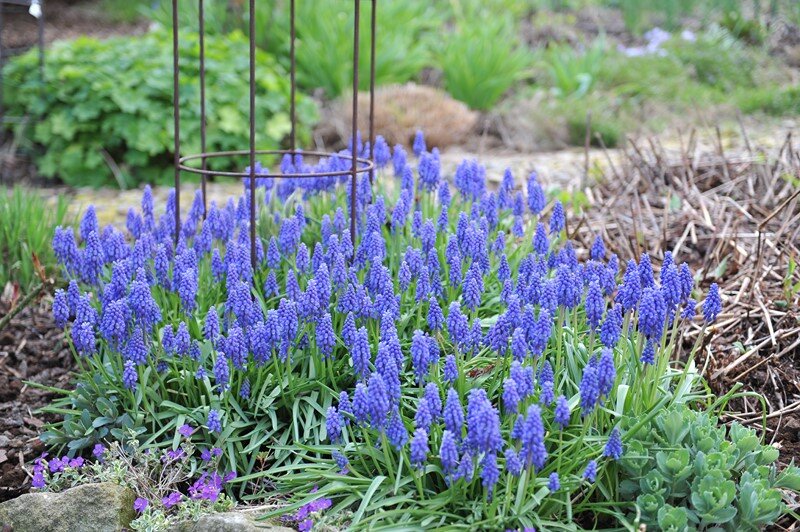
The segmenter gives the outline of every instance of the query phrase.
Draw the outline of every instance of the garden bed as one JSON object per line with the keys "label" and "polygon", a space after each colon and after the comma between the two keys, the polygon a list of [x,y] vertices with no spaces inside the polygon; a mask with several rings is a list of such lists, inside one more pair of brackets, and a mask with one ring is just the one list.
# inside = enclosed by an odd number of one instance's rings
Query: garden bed
{"label": "garden bed", "polygon": [[[50,404],[55,394],[25,383],[29,381],[42,385],[67,389],[72,386],[70,372],[74,367],[74,361],[63,337],[63,332],[54,324],[49,299],[35,303],[24,309],[0,332],[0,501],[10,499],[28,491],[31,482],[23,466],[41,454],[46,448],[38,437],[45,423],[56,420],[56,416],[39,414],[36,410]],[[4,316],[10,309],[9,301],[3,299],[0,303],[0,316]]]}
{"label": "garden bed", "polygon": [[[793,265],[800,256],[800,214],[797,175],[800,156],[789,135],[771,149],[751,145],[747,133],[742,133],[743,150],[729,153],[712,133],[711,150],[697,148],[697,131],[684,138],[680,149],[667,149],[655,138],[630,143],[619,161],[606,170],[600,184],[587,189],[591,205],[580,228],[576,228],[576,236],[585,241],[593,232],[589,229],[602,227],[613,250],[626,254],[668,249],[689,262],[695,270],[701,272],[704,282],[718,282],[727,296],[727,307],[702,350],[707,380],[716,393],[724,393],[735,386],[760,395],[766,402],[753,395],[732,400],[728,419],[759,427],[767,414],[767,440],[780,446],[784,464],[800,458],[800,317],[797,310],[800,296],[800,274]],[[685,335],[685,347],[690,349],[701,328],[695,327]]]}

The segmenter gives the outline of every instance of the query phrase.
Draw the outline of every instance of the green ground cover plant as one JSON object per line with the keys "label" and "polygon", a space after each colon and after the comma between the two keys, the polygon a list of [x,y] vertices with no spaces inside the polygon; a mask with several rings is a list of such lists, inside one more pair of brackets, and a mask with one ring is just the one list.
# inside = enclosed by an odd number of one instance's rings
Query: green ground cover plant
{"label": "green ground cover plant", "polygon": [[636,439],[629,442],[628,455],[620,461],[621,474],[618,492],[622,500],[636,501],[644,522],[657,524],[660,530],[703,530],[756,531],[773,522],[784,510],[780,489],[800,490],[800,469],[791,466],[778,473],[775,464],[780,452],[775,447],[763,444],[755,431],[734,423],[726,429],[711,413],[692,410],[684,404],[664,410],[647,423]]}
{"label": "green ground cover plant", "polygon": [[[416,136],[416,166],[400,146],[392,154],[381,138],[376,145],[379,173],[373,189],[365,177],[357,186],[357,239],[351,242],[345,209],[349,187],[337,187],[337,179],[257,181],[258,235],[255,269],[250,267],[247,196],[211,207],[204,222],[199,195],[186,215],[175,246],[173,197],[158,214],[147,188],[140,209],[130,209],[126,231],[99,228],[92,208],[87,211],[77,232],[59,228],[52,243],[71,285],[54,296],[54,318],[65,327],[79,366],[79,385],[47,410],[67,417],[42,436],[53,449],[72,457],[132,431],[142,449],[174,451],[187,442],[206,453],[218,448],[220,469],[238,472],[226,489],[238,500],[254,501],[279,493],[289,496],[286,505],[264,517],[282,517],[304,529],[335,523],[358,529],[401,526],[500,529],[529,527],[570,530],[593,524],[637,526],[636,501],[618,500],[621,461],[648,436],[647,427],[670,407],[711,405],[713,401],[693,364],[693,350],[679,357],[680,329],[696,317],[700,295],[689,268],[666,252],[657,271],[647,255],[622,265],[598,237],[590,250],[577,250],[569,240],[564,206],[557,200],[550,205],[535,174],[519,185],[508,171],[497,191],[488,190],[484,167],[471,160],[459,165],[452,186],[443,178],[437,149],[427,151],[423,135]],[[723,302],[714,284],[699,305],[705,325],[714,323]],[[281,166],[286,175],[310,169],[304,160],[287,156]],[[317,166],[329,170],[347,168],[349,154],[345,151]]]}
{"label": "green ground cover plant", "polygon": [[[21,124],[36,147],[33,151],[39,172],[48,177],[57,176],[70,185],[116,185],[122,188],[134,186],[143,178],[157,181],[168,174],[173,146],[172,116],[172,39],[169,33],[158,31],[141,36],[112,38],[104,41],[88,38],[56,43],[49,49],[45,70],[49,90],[40,92],[35,53],[24,55],[10,62],[4,70],[5,96],[10,113],[29,116],[31,125]],[[248,55],[247,41],[240,33],[233,33],[223,37],[209,38],[206,43],[207,65],[208,147],[210,151],[239,149],[247,144],[249,131],[245,113],[247,97]],[[288,112],[289,86],[288,75],[269,53],[259,52],[257,58],[257,146],[275,148],[288,133],[290,126]],[[185,154],[200,152],[199,86],[197,57],[198,51],[197,35],[181,34],[181,82],[182,148]],[[297,100],[301,139],[308,139],[308,126],[317,119],[314,103],[301,95]],[[242,161],[208,160],[210,168],[229,167]]]}
{"label": "green ground cover plant", "polygon": [[19,285],[24,293],[34,285],[39,278],[36,265],[38,261],[45,276],[58,275],[59,269],[51,245],[52,233],[56,226],[68,225],[70,221],[67,211],[67,200],[60,196],[54,205],[49,203],[37,192],[20,187],[12,188],[0,187],[0,290],[9,282]]}

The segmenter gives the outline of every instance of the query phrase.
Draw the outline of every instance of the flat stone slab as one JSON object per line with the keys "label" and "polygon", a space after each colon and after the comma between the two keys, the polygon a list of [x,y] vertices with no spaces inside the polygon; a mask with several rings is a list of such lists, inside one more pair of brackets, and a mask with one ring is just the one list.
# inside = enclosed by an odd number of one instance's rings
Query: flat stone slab
{"label": "flat stone slab", "polygon": [[257,521],[258,513],[252,512],[235,512],[218,513],[205,515],[196,521],[183,523],[179,528],[179,532],[293,532],[294,529],[276,525],[268,521]]}
{"label": "flat stone slab", "polygon": [[82,485],[59,493],[45,492],[25,494],[15,499],[0,503],[0,529],[9,525],[14,532],[115,532],[125,529],[135,517],[133,506],[135,495],[130,489],[111,483],[96,483]]}

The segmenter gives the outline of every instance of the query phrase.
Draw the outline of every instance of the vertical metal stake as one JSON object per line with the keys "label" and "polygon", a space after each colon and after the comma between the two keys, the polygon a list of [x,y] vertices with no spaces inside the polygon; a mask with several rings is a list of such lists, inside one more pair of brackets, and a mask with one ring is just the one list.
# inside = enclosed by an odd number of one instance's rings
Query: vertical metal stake
{"label": "vertical metal stake", "polygon": [[[370,146],[369,159],[374,163],[374,147],[375,143],[374,120],[374,105],[376,57],[376,18],[377,0],[372,0],[371,25],[370,46],[371,44],[370,57],[370,66],[369,111],[369,132]],[[374,167],[369,173],[370,184],[372,185],[374,177]]]}
{"label": "vertical metal stake", "polygon": [[178,11],[177,0],[172,0],[173,52],[173,103],[174,125],[174,178],[175,200],[175,239],[176,249],[178,244],[181,223],[180,220],[180,113],[179,104],[179,62]]}
{"label": "vertical metal stake", "polygon": [[356,206],[357,184],[357,173],[358,169],[357,164],[358,149],[357,145],[358,123],[358,95],[359,35],[360,13],[360,0],[354,0],[355,7],[354,14],[354,41],[353,64],[352,136],[351,159],[351,184],[350,229],[351,243],[355,251],[356,240],[355,238],[356,226]]}
{"label": "vertical metal stake", "polygon": [[250,51],[249,108],[250,136],[249,142],[250,176],[250,243],[251,265],[255,271],[257,261],[256,254],[256,218],[255,216],[256,206],[255,160],[255,46],[255,0],[249,0],[249,41]]}
{"label": "vertical metal stake", "polygon": [[2,38],[2,30],[4,25],[3,10],[2,2],[0,2],[0,124],[2,124],[4,115],[4,108],[3,103],[4,99],[3,86],[3,77],[2,73],[4,65],[4,52]]}
{"label": "vertical metal stake", "polygon": [[[205,54],[204,31],[204,0],[198,0],[199,4],[199,51],[200,71],[199,75],[200,87],[200,105],[201,121],[200,125],[201,143],[201,153],[204,154],[201,160],[202,168],[205,172],[207,168],[207,161],[205,156],[206,150],[206,107],[205,84]],[[207,214],[207,178],[205,173],[201,173],[201,183],[203,202],[203,219],[205,219]]]}
{"label": "vertical metal stake", "polygon": [[[290,147],[293,152],[296,150],[296,58],[295,43],[296,39],[295,16],[295,0],[290,0],[290,81],[291,85],[290,102],[290,116],[291,120]],[[294,163],[294,152],[292,158]]]}

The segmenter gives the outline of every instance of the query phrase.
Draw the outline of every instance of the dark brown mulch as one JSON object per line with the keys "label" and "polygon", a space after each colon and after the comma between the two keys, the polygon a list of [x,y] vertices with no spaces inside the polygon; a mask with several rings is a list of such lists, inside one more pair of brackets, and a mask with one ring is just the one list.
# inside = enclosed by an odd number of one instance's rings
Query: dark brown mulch
{"label": "dark brown mulch", "polygon": [[[34,459],[44,451],[44,446],[38,436],[46,422],[53,421],[50,417],[35,413],[37,409],[49,404],[55,394],[32,386],[25,381],[61,388],[69,387],[70,372],[74,366],[73,358],[62,338],[62,330],[56,327],[50,312],[49,298],[23,309],[0,333],[0,501],[11,499],[27,491],[30,485],[30,479],[22,466]],[[0,316],[5,316],[9,310],[9,303],[0,300]]]}
{"label": "dark brown mulch", "polygon": [[[121,35],[142,33],[147,30],[148,22],[144,20],[130,23],[120,23],[110,20],[108,14],[94,1],[47,0],[44,5],[44,38],[46,45],[58,40],[73,39],[83,36],[105,38]],[[3,30],[3,45],[12,48],[29,47],[36,44],[38,36],[38,22],[24,10],[6,8],[5,20]]]}

